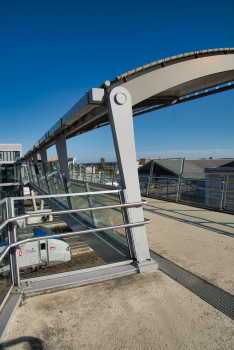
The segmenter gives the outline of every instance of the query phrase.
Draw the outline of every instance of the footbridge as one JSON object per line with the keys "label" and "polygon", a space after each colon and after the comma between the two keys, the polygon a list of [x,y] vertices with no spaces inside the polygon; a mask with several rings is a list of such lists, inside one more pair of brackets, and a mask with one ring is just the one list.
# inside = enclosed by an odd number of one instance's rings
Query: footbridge
{"label": "footbridge", "polygon": [[[44,134],[22,158],[22,179],[24,186],[30,187],[31,196],[5,199],[0,202],[2,217],[1,229],[2,237],[1,241],[4,245],[0,258],[4,267],[2,273],[6,281],[2,297],[2,306],[14,286],[20,286],[17,293],[21,295],[27,288],[31,289],[32,294],[45,289],[55,289],[65,285],[77,285],[140,272],[156,270],[158,266],[149,251],[142,205],[146,203],[141,198],[137,168],[133,123],[133,117],[163,108],[229,90],[234,88],[234,48],[217,49],[197,51],[156,61],[117,76],[113,81],[106,80],[99,88],[92,88],[62,117]],[[120,186],[97,185],[91,181],[70,179],[66,140],[107,124],[111,127],[119,170]],[[92,252],[93,265],[86,265],[89,269],[79,270],[78,253],[66,253],[67,261],[59,252],[58,245],[66,245],[67,252],[71,252],[66,240],[66,236],[82,239]],[[59,215],[64,225],[68,225],[71,231],[57,233],[43,229],[50,217]],[[41,228],[44,235],[39,236],[27,222],[28,217],[43,217],[44,223]],[[56,146],[59,162],[47,162],[47,149],[53,145]],[[56,250],[56,264],[51,264],[50,253]],[[37,250],[40,257],[38,264],[30,251]],[[24,205],[28,201],[32,201],[32,207],[27,213]],[[27,263],[21,260],[30,254],[31,258]],[[37,272],[41,267],[49,273]],[[41,157],[41,163],[37,162],[39,153]],[[57,267],[63,265],[63,270]]]}

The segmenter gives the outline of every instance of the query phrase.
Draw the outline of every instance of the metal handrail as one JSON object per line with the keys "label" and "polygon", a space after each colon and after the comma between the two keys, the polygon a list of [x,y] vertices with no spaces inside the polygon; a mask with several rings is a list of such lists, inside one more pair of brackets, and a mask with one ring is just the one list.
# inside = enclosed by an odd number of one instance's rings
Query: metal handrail
{"label": "metal handrail", "polygon": [[97,194],[102,195],[100,194],[116,193],[120,192],[120,189],[115,189],[117,190],[98,191],[90,192],[72,193],[60,194],[56,194],[52,195],[52,194],[47,195],[31,196],[13,197],[11,198],[14,200],[23,200],[41,198],[51,198],[62,197],[79,196],[95,195]]}
{"label": "metal handrail", "polygon": [[41,240],[58,238],[63,237],[69,237],[71,236],[94,232],[106,231],[106,230],[130,227],[136,227],[144,225],[150,223],[150,220],[146,219],[144,221],[128,224],[126,224],[111,226],[88,230],[78,231],[74,232],[57,234],[49,236],[43,236],[26,239],[13,243],[10,244],[5,248],[0,256],[0,263],[2,260],[11,248],[19,246],[28,242]]}
{"label": "metal handrail", "polygon": [[[106,187],[104,188],[109,188],[111,187],[116,189],[117,190],[121,191],[123,189],[120,186],[108,185],[102,183],[89,181],[89,179],[85,180],[71,179],[69,179],[69,182],[80,183],[82,184],[87,183],[91,185],[92,186],[96,186],[101,188]],[[99,193],[101,192],[100,190]],[[114,189],[113,191],[115,191]]]}
{"label": "metal handrail", "polygon": [[[234,183],[234,181],[232,180],[216,180],[212,179],[194,178],[186,178],[182,177],[182,180],[185,181],[196,181],[213,182],[219,182],[223,183],[225,182],[230,183]],[[176,178],[171,177],[167,177],[161,176],[160,177],[156,176],[152,176],[151,178],[158,179],[178,180],[179,182],[179,177],[174,177]],[[139,175],[140,178],[150,178],[150,176]],[[148,183],[150,181],[140,181],[142,182],[146,182]]]}
{"label": "metal handrail", "polygon": [[[234,181],[224,180],[217,180],[201,179],[190,179],[182,178],[183,183],[185,181],[191,181],[208,182],[221,183],[225,183],[234,184]],[[157,184],[158,182],[141,181],[139,182],[142,183],[146,183],[153,184]],[[179,178],[177,179],[169,178],[167,179],[173,180],[178,180],[178,184],[173,184],[175,185],[179,185]],[[167,182],[163,182],[158,184],[165,184],[169,186],[171,185],[166,183]],[[186,185],[182,183],[181,186],[188,186]],[[162,178],[165,179],[166,179],[168,178]],[[163,179],[161,178],[159,178],[161,179]]]}
{"label": "metal handrail", "polygon": [[9,218],[4,221],[0,224],[0,232],[8,223],[23,219],[30,217],[35,217],[49,215],[56,215],[63,214],[61,215],[79,212],[89,211],[98,210],[109,209],[127,207],[133,207],[140,206],[143,204],[147,204],[147,200],[142,200],[144,201],[138,202],[129,203],[113,205],[97,207],[92,207],[77,209],[71,209],[60,211],[53,211],[36,213],[32,213],[26,214],[16,217]]}

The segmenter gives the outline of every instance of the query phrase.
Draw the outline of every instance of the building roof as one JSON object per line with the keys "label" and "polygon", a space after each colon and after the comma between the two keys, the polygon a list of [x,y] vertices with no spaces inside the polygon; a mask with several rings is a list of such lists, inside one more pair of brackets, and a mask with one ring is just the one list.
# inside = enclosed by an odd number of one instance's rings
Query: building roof
{"label": "building roof", "polygon": [[[210,168],[214,169],[218,167],[234,167],[234,159],[200,159],[198,160],[185,160],[184,165],[183,174],[183,178],[200,178],[205,176],[205,169]],[[143,169],[146,165],[147,167],[152,160],[154,163],[177,176],[180,175],[182,159],[178,158],[179,159],[163,159],[151,160],[143,165],[138,170]]]}
{"label": "building roof", "polygon": [[199,159],[195,160],[186,160],[186,162],[188,162],[204,170],[205,170],[205,168],[215,167],[228,166],[227,164],[234,161],[234,159]]}

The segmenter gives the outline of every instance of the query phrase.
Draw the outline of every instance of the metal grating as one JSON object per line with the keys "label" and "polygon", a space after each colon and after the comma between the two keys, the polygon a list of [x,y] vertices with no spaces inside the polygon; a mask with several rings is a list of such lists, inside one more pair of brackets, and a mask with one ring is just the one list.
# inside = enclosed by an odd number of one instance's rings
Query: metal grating
{"label": "metal grating", "polygon": [[159,266],[159,270],[161,271],[173,279],[199,297],[223,313],[232,319],[234,319],[234,296],[215,286],[186,270],[157,254],[151,251],[150,252],[151,258],[158,262]]}

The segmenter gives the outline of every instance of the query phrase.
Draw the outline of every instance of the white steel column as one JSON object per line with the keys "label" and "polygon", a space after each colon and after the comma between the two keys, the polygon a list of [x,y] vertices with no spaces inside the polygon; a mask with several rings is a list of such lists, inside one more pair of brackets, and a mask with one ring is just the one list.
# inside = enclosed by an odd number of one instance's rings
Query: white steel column
{"label": "white steel column", "polygon": [[48,162],[47,161],[47,151],[44,147],[44,149],[40,149],[41,161],[44,163]]}
{"label": "white steel column", "polygon": [[[131,95],[124,87],[116,87],[111,91],[107,97],[108,113],[112,131],[115,148],[124,195],[124,200],[126,203],[135,202],[141,202],[141,197],[136,160],[135,141],[134,136]],[[149,250],[145,226],[131,228],[128,236],[131,253],[136,260],[136,263],[141,272],[153,270],[158,268],[157,263],[153,260],[151,260]],[[130,223],[144,220],[143,211],[142,207],[136,207],[127,209],[127,221]]]}
{"label": "white steel column", "polygon": [[70,178],[69,173],[68,163],[67,150],[66,143],[66,139],[64,136],[63,138],[55,139],[55,143],[59,161],[61,171],[63,178],[69,179]]}
{"label": "white steel column", "polygon": [[33,156],[33,160],[34,164],[38,165],[38,161],[37,154],[34,154]]}
{"label": "white steel column", "polygon": [[[32,200],[33,207],[33,211],[37,211],[37,207],[36,202],[34,197]],[[33,196],[35,196],[34,192],[35,191],[31,189],[30,191],[30,195]]]}

